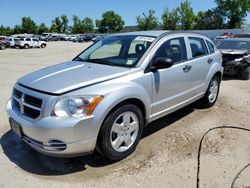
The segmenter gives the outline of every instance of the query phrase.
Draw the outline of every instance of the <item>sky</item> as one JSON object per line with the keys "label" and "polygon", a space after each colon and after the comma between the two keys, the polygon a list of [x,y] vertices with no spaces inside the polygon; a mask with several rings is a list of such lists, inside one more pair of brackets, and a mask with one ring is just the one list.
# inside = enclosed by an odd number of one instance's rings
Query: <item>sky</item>
{"label": "sky", "polygon": [[[60,15],[65,14],[67,15],[70,21],[70,24],[72,24],[72,16],[75,15],[79,16],[82,20],[85,17],[91,17],[94,21],[101,18],[102,13],[109,10],[112,10],[121,15],[124,21],[126,26],[136,25],[136,16],[140,15],[144,12],[147,13],[149,9],[154,9],[159,20],[161,21],[161,16],[165,8],[169,8],[170,9],[178,7],[183,0],[39,0],[0,0],[0,25],[8,26],[12,27],[16,25],[21,23],[21,18],[24,16],[28,16],[32,18],[37,24],[44,22],[47,26],[51,26],[51,20]],[[191,4],[196,14],[199,11],[204,11],[211,8],[214,8],[216,5],[213,0],[190,0]],[[247,22],[250,23],[250,13],[247,17]]]}

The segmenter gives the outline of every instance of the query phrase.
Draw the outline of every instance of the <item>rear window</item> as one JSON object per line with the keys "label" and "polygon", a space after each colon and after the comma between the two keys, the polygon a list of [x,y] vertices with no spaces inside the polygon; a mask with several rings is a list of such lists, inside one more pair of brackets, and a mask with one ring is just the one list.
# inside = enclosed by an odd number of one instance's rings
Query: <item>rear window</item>
{"label": "rear window", "polygon": [[190,48],[191,46],[192,56],[193,58],[202,56],[209,53],[208,52],[208,51],[204,41],[202,38],[194,37],[189,37],[188,40],[189,38]]}

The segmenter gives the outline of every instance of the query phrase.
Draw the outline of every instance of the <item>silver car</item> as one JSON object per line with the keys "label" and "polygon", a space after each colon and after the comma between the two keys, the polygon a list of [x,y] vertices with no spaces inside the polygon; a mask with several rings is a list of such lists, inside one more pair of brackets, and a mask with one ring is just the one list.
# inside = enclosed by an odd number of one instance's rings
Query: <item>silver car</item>
{"label": "silver car", "polygon": [[112,160],[120,160],[128,156],[135,150],[142,135],[144,127],[151,122],[198,100],[206,107],[210,107],[214,105],[217,99],[223,70],[221,54],[207,37],[199,34],[182,32],[150,31],[146,32],[136,32],[112,35],[94,44],[75,57],[72,61],[52,66],[29,74],[19,79],[14,87],[12,96],[7,105],[11,129],[21,137],[26,143],[39,152],[54,156],[68,157],[88,154],[96,150],[106,157]]}

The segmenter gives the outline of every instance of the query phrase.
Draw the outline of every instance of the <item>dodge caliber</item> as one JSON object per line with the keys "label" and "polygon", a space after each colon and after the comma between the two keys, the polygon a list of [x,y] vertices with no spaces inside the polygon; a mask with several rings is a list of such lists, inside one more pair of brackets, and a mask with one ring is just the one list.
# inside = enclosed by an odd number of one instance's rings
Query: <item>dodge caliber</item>
{"label": "dodge caliber", "polygon": [[104,156],[112,160],[120,160],[131,154],[136,148],[142,135],[144,127],[151,122],[198,100],[206,107],[210,107],[214,105],[217,99],[223,70],[221,53],[216,48],[210,39],[205,36],[195,33],[156,31],[136,32],[112,35],[92,45],[75,57],[72,61],[48,67],[26,75],[17,80],[10,99],[7,104],[7,109],[11,130],[21,137],[20,138],[37,151],[49,155],[63,157],[86,155],[96,150]]}

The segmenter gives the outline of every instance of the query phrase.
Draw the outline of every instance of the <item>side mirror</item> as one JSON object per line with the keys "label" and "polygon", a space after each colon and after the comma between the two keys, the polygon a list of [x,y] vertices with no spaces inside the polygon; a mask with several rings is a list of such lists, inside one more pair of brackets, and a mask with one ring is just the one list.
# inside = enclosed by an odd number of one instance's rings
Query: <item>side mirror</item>
{"label": "side mirror", "polygon": [[154,71],[158,70],[159,69],[165,69],[170,67],[174,64],[172,59],[168,58],[160,57],[158,58],[154,61],[153,62],[151,65],[151,70]]}

